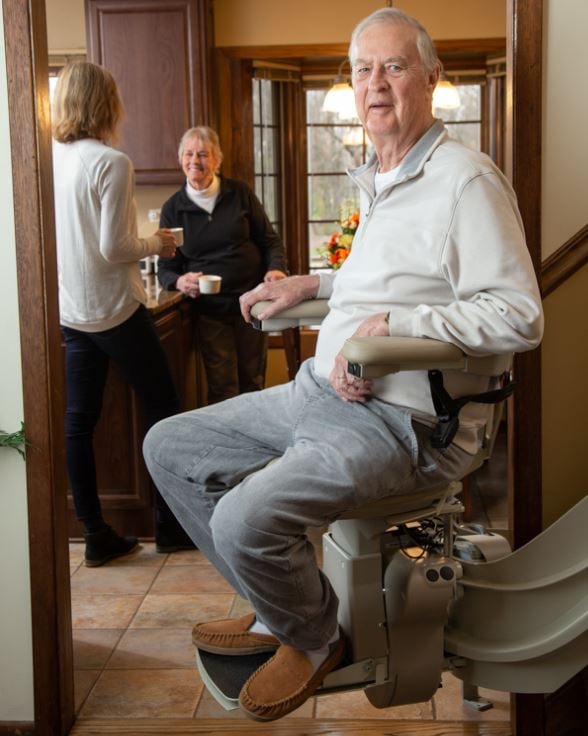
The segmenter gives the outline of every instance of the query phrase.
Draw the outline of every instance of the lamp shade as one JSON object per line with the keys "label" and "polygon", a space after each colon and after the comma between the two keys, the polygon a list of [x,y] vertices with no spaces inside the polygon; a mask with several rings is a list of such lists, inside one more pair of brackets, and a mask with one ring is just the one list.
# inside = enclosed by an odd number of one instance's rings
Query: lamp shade
{"label": "lamp shade", "polygon": [[354,95],[352,87],[346,82],[338,78],[330,89],[325,97],[322,108],[323,112],[330,112],[337,113],[341,119],[350,119],[357,118],[357,114]]}
{"label": "lamp shade", "polygon": [[433,92],[433,107],[443,109],[455,109],[459,107],[461,103],[458,91],[456,87],[446,80],[439,80]]}

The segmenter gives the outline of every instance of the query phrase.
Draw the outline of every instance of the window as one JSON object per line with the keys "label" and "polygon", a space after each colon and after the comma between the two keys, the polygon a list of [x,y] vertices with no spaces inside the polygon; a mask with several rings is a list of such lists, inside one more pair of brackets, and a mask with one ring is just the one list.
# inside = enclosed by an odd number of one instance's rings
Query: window
{"label": "window", "polygon": [[356,187],[345,173],[346,169],[358,167],[366,161],[372,149],[358,120],[346,121],[339,119],[336,114],[322,112],[322,106],[327,89],[308,89],[305,94],[306,104],[307,176],[308,198],[307,226],[309,250],[309,263],[312,268],[320,267],[323,263],[319,253],[340,220],[359,208],[359,195]]}
{"label": "window", "polygon": [[475,150],[481,150],[482,144],[482,125],[481,84],[457,84],[457,88],[459,92],[461,104],[459,108],[452,110],[443,110],[436,107],[434,111],[435,116],[440,118],[444,121],[450,136],[465,145]]}
{"label": "window", "polygon": [[282,230],[280,198],[281,179],[280,174],[279,140],[280,136],[278,107],[276,101],[277,83],[264,79],[253,79],[252,100],[253,107],[254,163],[255,191],[257,196],[263,205],[270,221],[278,232]]}

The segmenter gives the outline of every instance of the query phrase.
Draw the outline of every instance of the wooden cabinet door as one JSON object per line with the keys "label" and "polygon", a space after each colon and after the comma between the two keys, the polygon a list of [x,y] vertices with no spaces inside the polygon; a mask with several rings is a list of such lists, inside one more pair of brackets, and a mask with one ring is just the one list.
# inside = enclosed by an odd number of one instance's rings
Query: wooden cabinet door
{"label": "wooden cabinet door", "polygon": [[120,89],[125,111],[118,147],[130,157],[135,168],[137,184],[180,184],[183,180],[177,156],[178,143],[184,131],[193,125],[208,124],[210,117],[209,73],[212,43],[212,13],[210,0],[85,0],[88,59],[105,67],[113,74]]}

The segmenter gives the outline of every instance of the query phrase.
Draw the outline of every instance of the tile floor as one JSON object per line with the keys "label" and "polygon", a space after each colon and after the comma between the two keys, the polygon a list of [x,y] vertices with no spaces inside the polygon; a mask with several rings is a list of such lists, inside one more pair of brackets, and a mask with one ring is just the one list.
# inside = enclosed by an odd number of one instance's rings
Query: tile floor
{"label": "tile floor", "polygon": [[[197,550],[165,555],[156,554],[153,543],[144,543],[135,554],[98,568],[86,568],[83,564],[83,544],[70,543],[70,553],[76,710],[79,717],[86,719],[193,718],[210,719],[245,718],[239,711],[225,711],[215,702],[204,688],[197,671],[190,636],[191,627],[196,620],[242,614],[248,610],[246,602],[239,598]],[[494,708],[481,713],[462,703],[459,680],[447,673],[443,675],[443,685],[430,702],[381,710],[372,707],[361,691],[313,698],[287,718],[342,719],[390,719],[439,721],[509,721],[509,694],[482,690],[481,694],[493,702]],[[504,498],[495,482],[480,509],[489,518],[492,512],[504,515]],[[476,493],[485,482],[483,477]]]}

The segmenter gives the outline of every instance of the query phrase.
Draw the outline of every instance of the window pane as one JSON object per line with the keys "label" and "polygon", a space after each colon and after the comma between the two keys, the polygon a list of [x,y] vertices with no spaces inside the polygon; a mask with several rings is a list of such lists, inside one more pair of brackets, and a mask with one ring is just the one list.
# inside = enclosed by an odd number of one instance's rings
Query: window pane
{"label": "window pane", "polygon": [[263,112],[263,123],[266,124],[274,124],[274,114],[272,88],[272,82],[269,80],[261,80],[261,86],[262,104]]}
{"label": "window pane", "polygon": [[260,92],[259,93],[260,85],[260,80],[253,80],[252,87],[252,96],[253,118],[253,124],[256,125],[260,124],[259,108]]}
{"label": "window pane", "polygon": [[323,126],[319,127],[308,127],[307,132],[308,158],[308,173],[342,172],[349,168],[354,168],[363,164],[363,147],[361,143],[363,139],[363,131],[361,126]]}
{"label": "window pane", "polygon": [[336,113],[324,112],[321,109],[328,89],[321,89],[319,90],[306,90],[306,118],[307,124],[326,123],[336,124],[342,122]]}
{"label": "window pane", "polygon": [[263,181],[264,177],[260,176],[255,176],[255,193],[259,200],[263,203],[264,198],[263,195]]}
{"label": "window pane", "polygon": [[457,85],[461,103],[459,108],[452,110],[441,110],[437,108],[434,114],[446,121],[472,121],[481,119],[481,86],[477,84],[475,85]]}
{"label": "window pane", "polygon": [[262,156],[261,135],[261,131],[259,127],[254,127],[253,131],[254,141],[254,172],[258,173],[262,171]]}
{"label": "window pane", "polygon": [[278,214],[276,190],[277,183],[275,177],[264,177],[264,193],[263,206],[270,221],[276,221],[278,218]]}
{"label": "window pane", "polygon": [[276,139],[277,137],[275,128],[263,126],[261,131],[262,139],[262,153],[264,161],[264,172],[267,174],[276,174],[276,160],[275,156],[276,150]]}
{"label": "window pane", "polygon": [[324,261],[321,252],[326,246],[332,233],[338,229],[338,221],[331,223],[309,223],[308,228],[309,252],[311,266],[315,267],[324,265]]}
{"label": "window pane", "polygon": [[344,209],[346,213],[358,208],[359,198],[357,187],[346,174],[328,176],[312,176],[308,178],[309,204],[309,220],[326,220],[339,221],[341,217],[341,210]]}
{"label": "window pane", "polygon": [[455,124],[447,123],[446,126],[450,136],[467,146],[475,150],[480,150],[481,145],[480,134],[480,123],[473,123]]}

